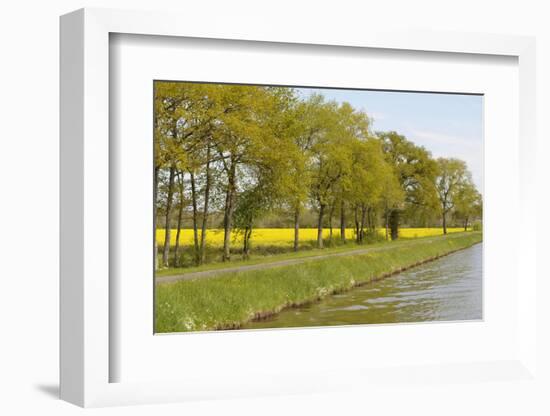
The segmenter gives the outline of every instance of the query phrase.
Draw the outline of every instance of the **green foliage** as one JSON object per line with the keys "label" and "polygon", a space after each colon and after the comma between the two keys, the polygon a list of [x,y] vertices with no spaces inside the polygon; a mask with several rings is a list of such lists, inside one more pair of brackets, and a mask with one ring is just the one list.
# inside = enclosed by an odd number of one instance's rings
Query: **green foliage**
{"label": "green foliage", "polygon": [[[367,113],[357,110],[347,103],[328,101],[319,93],[302,100],[293,88],[241,85],[157,81],[154,92],[155,194],[157,217],[162,215],[164,224],[169,224],[174,214],[175,201],[183,201],[183,218],[192,218],[194,230],[203,227],[205,235],[214,218],[223,224],[225,235],[230,236],[233,227],[247,234],[265,218],[291,217],[297,230],[306,219],[310,225],[314,214],[317,228],[333,227],[333,221],[344,227],[355,215],[357,235],[362,242],[369,241],[368,233],[380,225],[397,227],[406,220],[416,223],[431,224],[441,214],[453,214],[455,219],[466,222],[481,218],[481,197],[473,185],[464,163],[456,159],[434,160],[428,151],[395,132],[371,133],[371,121]],[[205,259],[206,247],[196,239],[194,251],[199,264]],[[228,237],[224,243],[223,260],[229,259],[231,241]],[[174,172],[183,183],[181,188],[176,189],[169,172]],[[324,244],[320,235],[318,243],[320,247]]]}
{"label": "green foliage", "polygon": [[[416,145],[397,133],[392,131],[376,133],[382,142],[383,150],[387,161],[393,169],[395,176],[386,186],[390,192],[383,203],[385,219],[392,225],[392,235],[397,236],[397,225],[402,221],[401,217],[412,220],[416,223],[428,222],[433,213],[438,212],[439,207],[435,183],[437,175],[437,164],[429,152],[424,147]],[[400,192],[398,191],[394,180],[399,184]]]}
{"label": "green foliage", "polygon": [[367,244],[372,244],[379,243],[385,240],[384,236],[377,232],[377,230],[370,229],[365,232],[364,240],[363,242]]}
{"label": "green foliage", "polygon": [[467,183],[471,183],[467,170],[466,165],[463,161],[453,158],[449,159],[443,158],[437,158],[438,173],[436,180],[436,189],[443,213],[449,212],[456,204],[461,190],[465,189]]}
{"label": "green foliage", "polygon": [[454,201],[455,203],[455,210],[454,214],[457,219],[461,220],[466,224],[476,218],[481,218],[482,214],[482,197],[468,177],[460,185],[455,195]]}
{"label": "green foliage", "polygon": [[481,217],[481,206],[482,208],[481,196],[475,187],[472,181],[471,175],[466,166],[465,162],[452,158],[448,159],[444,158],[437,159],[438,169],[438,173],[435,184],[440,204],[440,208],[444,230],[446,233],[446,228],[447,214],[454,211],[455,217],[462,220],[466,229],[470,219],[477,216]]}

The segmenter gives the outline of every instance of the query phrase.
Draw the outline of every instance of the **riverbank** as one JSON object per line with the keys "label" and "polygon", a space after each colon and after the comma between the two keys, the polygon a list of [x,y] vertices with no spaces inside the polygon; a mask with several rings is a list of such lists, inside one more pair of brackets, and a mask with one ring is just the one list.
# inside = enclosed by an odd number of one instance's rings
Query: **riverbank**
{"label": "riverbank", "polygon": [[242,325],[241,329],[289,328],[367,324],[383,324],[479,320],[483,318],[483,282],[482,271],[483,248],[481,243],[474,246],[456,251],[440,258],[373,282],[359,285],[347,291],[327,297],[317,302],[286,309],[267,318],[251,321]]}
{"label": "riverbank", "polygon": [[267,269],[236,272],[208,279],[185,280],[156,286],[156,332],[180,332],[238,328],[248,321],[275,314],[286,308],[316,301],[331,295],[402,271],[409,268],[471,246],[482,241],[482,234],[475,231],[438,237],[428,240],[411,240],[405,244],[401,243],[387,249],[349,256],[328,258],[297,264]]}

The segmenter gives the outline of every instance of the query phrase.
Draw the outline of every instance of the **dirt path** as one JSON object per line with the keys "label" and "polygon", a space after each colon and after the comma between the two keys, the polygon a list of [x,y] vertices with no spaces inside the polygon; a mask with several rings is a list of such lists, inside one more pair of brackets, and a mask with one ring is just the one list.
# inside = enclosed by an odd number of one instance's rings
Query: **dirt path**
{"label": "dirt path", "polygon": [[[190,280],[200,278],[207,278],[235,272],[251,271],[298,264],[334,257],[339,257],[365,254],[371,252],[383,251],[412,244],[420,240],[408,240],[394,243],[389,243],[380,247],[364,248],[338,252],[293,259],[289,259],[250,265],[235,266],[222,269],[215,269],[168,276],[161,276],[156,278],[156,283],[168,283],[183,280]],[[453,233],[446,236],[442,236],[423,238],[420,241],[432,241],[443,238],[454,238]],[[458,237],[463,233],[456,233]]]}

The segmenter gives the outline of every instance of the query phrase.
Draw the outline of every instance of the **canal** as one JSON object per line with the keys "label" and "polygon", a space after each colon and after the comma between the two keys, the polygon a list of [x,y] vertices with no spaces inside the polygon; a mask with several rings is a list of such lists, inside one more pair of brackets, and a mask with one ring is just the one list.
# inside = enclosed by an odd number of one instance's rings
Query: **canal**
{"label": "canal", "polygon": [[355,288],[347,292],[331,296],[319,302],[286,310],[265,320],[251,322],[241,328],[246,329],[323,326],[330,325],[371,324],[432,321],[475,320],[482,318],[482,243],[378,281]]}

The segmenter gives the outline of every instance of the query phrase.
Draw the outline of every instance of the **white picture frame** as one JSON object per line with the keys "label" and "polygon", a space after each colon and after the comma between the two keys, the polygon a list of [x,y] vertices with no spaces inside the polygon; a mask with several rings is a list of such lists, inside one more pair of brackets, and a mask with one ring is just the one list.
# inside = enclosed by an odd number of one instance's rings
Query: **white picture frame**
{"label": "white picture frame", "polygon": [[[175,381],[164,380],[132,382],[112,382],[111,365],[119,359],[111,348],[110,312],[114,307],[109,278],[112,261],[109,250],[110,210],[110,172],[113,168],[109,155],[109,101],[110,87],[109,64],[109,34],[146,35],[308,45],[418,51],[459,54],[501,55],[518,58],[519,72],[519,190],[518,213],[535,213],[534,185],[531,180],[535,167],[535,42],[533,38],[501,35],[383,31],[358,28],[330,35],[320,27],[318,31],[281,30],[274,24],[235,30],[229,22],[219,21],[215,26],[207,27],[177,14],[94,9],[83,9],[61,17],[61,312],[60,358],[61,362],[61,398],[81,406],[98,406],[192,400],[202,398],[237,397],[270,394],[332,391],[348,387],[330,377],[325,380],[315,372],[292,373],[284,369],[261,380],[236,379],[233,374],[221,374],[217,380],[194,376]],[[528,216],[519,215],[522,232],[516,245],[517,270],[522,270],[522,278],[517,292],[518,346],[506,359],[465,363],[443,362],[437,365],[419,363],[412,378],[429,379],[436,373],[450,381],[458,379],[479,382],[488,372],[504,379],[521,381],[536,376],[536,289],[535,228],[522,223]],[[325,370],[338,375],[337,380],[348,379],[350,384],[366,386],[381,380],[391,383],[390,376],[402,380],[412,369],[370,368],[368,372],[346,368]],[[322,333],[328,338],[339,336],[331,331]],[[362,330],[353,327],[350,332]]]}

